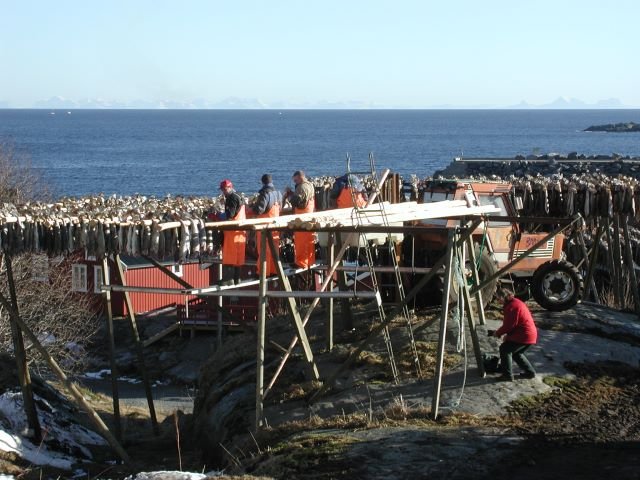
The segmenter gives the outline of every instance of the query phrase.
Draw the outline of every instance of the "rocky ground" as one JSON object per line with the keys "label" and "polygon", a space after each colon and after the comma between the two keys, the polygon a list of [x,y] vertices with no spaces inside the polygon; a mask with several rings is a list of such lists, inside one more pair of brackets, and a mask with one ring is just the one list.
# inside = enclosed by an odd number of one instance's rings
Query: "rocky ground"
{"label": "rocky ground", "polygon": [[[160,409],[161,436],[152,436],[145,409],[131,405],[125,412],[125,446],[134,460],[130,465],[114,465],[112,452],[102,448],[93,462],[83,467],[87,478],[121,478],[136,472],[157,470],[210,471],[223,468],[228,473],[279,478],[538,478],[640,478],[640,323],[635,316],[584,303],[567,312],[551,313],[532,307],[540,330],[540,340],[529,356],[538,372],[538,378],[499,384],[492,376],[479,378],[472,349],[458,351],[465,336],[454,318],[448,322],[444,380],[438,421],[431,420],[435,350],[438,323],[436,311],[419,311],[413,325],[422,367],[423,377],[418,378],[406,348],[406,328],[402,322],[395,322],[390,333],[402,379],[396,386],[390,378],[385,346],[379,338],[360,355],[352,368],[337,377],[335,388],[309,403],[318,386],[307,378],[300,355],[295,355],[267,400],[265,412],[269,427],[252,436],[255,378],[255,338],[251,333],[228,338],[222,350],[215,353],[215,337],[209,333],[198,334],[194,339],[172,335],[148,350],[152,376],[157,380],[171,372],[172,381],[198,382],[193,416]],[[313,320],[310,329],[319,368],[324,378],[341,365],[353,345],[371,323],[372,311],[364,305],[354,307],[356,330],[338,334],[333,352],[322,350],[323,313]],[[0,472],[24,472],[24,478],[46,478],[39,469],[18,459],[2,458]],[[479,328],[482,351],[496,353],[498,344],[483,333],[499,325],[499,311],[490,308],[488,324]],[[267,338],[280,345],[286,345],[292,333],[287,321],[271,321]],[[110,423],[110,398],[92,394],[92,399]],[[268,379],[279,356],[277,346],[267,351]],[[160,321],[141,323],[141,330],[157,328]],[[202,373],[193,380],[189,377],[194,369]]]}

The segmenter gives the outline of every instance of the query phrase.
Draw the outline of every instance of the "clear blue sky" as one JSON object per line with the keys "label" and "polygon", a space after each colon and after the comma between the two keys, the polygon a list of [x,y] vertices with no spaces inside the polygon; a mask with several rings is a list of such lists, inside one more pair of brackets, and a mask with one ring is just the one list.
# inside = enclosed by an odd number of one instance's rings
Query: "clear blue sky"
{"label": "clear blue sky", "polygon": [[0,0],[0,102],[13,107],[28,106],[57,95],[70,99],[97,98],[127,102],[189,101],[196,98],[216,103],[228,97],[256,98],[268,103],[364,102],[384,106],[424,107],[443,104],[507,106],[524,100],[535,105],[550,102],[559,96],[575,97],[589,103],[614,96],[627,105],[640,106],[640,63],[638,59],[638,27],[640,4],[638,0],[433,1],[333,1],[176,1]]}

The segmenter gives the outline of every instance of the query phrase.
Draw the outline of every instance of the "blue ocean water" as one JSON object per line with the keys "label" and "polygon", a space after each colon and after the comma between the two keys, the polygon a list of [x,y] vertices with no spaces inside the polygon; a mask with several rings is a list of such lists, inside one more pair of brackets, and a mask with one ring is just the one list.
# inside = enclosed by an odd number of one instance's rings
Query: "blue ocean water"
{"label": "blue ocean water", "polygon": [[97,193],[172,195],[217,195],[219,181],[229,177],[239,190],[249,193],[258,190],[262,173],[271,172],[277,188],[290,184],[293,171],[301,168],[313,176],[343,174],[346,168],[346,155],[350,154],[352,170],[368,170],[368,154],[373,151],[378,169],[387,168],[404,175],[414,173],[423,177],[448,164],[454,156],[479,157],[512,157],[517,154],[542,153],[568,153],[640,155],[640,134],[586,133],[583,129],[594,124],[640,121],[640,110],[249,110],[71,110],[0,110],[0,142],[9,142],[16,151],[27,156],[59,195],[81,195]]}

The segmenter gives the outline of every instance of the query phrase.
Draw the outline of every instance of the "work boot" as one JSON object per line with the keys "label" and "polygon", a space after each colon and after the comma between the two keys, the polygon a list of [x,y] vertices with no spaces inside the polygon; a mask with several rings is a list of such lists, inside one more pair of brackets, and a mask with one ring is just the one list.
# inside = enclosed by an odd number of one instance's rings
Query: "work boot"
{"label": "work boot", "polygon": [[514,380],[513,376],[511,376],[507,374],[503,374],[496,378],[497,383],[498,382],[511,382]]}
{"label": "work boot", "polygon": [[536,373],[534,372],[521,372],[523,373],[519,373],[518,377],[521,379],[533,379],[536,377]]}

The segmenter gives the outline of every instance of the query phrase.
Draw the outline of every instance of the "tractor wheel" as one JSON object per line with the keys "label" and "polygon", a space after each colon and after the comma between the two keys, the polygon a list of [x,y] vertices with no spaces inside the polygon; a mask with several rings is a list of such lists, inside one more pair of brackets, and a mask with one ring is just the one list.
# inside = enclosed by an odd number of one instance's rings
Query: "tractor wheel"
{"label": "tractor wheel", "polygon": [[548,310],[553,311],[563,311],[576,305],[582,295],[584,287],[582,276],[574,265],[564,260],[554,260],[545,263],[538,267],[532,278],[531,289],[533,297],[539,305]]}
{"label": "tractor wheel", "polygon": [[[476,245],[475,250],[475,254],[478,267],[478,272],[480,283],[484,282],[484,280],[490,277],[499,270],[495,261],[487,249],[485,247],[480,255],[480,247]],[[482,300],[483,306],[486,307],[492,300],[497,288],[498,279],[494,279],[481,290]]]}

